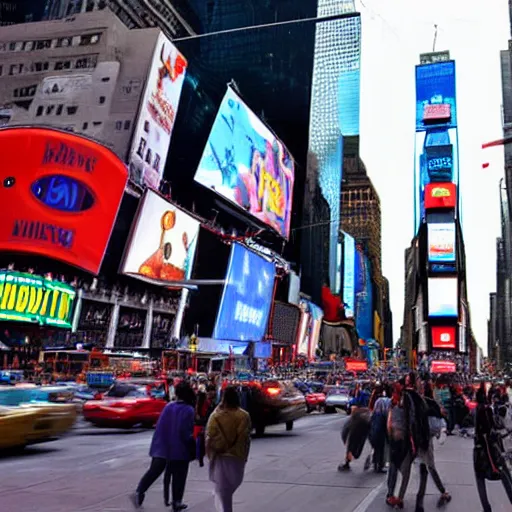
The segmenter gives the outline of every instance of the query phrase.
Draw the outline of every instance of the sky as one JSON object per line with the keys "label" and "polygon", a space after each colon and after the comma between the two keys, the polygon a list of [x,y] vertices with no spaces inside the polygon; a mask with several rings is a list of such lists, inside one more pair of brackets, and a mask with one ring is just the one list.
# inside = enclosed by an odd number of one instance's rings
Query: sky
{"label": "sky", "polygon": [[[419,54],[433,51],[434,25],[438,25],[436,51],[449,50],[456,64],[460,167],[460,188],[463,203],[461,216],[466,254],[467,282],[472,328],[478,343],[487,352],[487,321],[489,314],[489,293],[496,290],[496,239],[500,234],[499,180],[503,175],[503,148],[481,149],[482,143],[501,138],[501,83],[500,50],[507,49],[510,30],[507,0],[361,0],[356,0],[356,6],[362,18],[361,105],[361,156],[380,197],[382,213],[382,247],[383,273],[389,279],[394,337],[398,341],[403,318],[404,284],[404,253],[414,235],[413,178],[415,127],[415,65],[419,63]],[[481,168],[484,162],[491,163],[487,169]]]}

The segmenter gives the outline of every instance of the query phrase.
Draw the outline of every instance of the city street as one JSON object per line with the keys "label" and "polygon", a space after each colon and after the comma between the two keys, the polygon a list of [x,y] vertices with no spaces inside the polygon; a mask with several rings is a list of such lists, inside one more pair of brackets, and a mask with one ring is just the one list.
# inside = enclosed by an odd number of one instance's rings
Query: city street
{"label": "city street", "polygon": [[[130,510],[129,494],[148,465],[148,450],[151,432],[134,430],[126,432],[98,430],[80,423],[71,435],[59,441],[27,449],[24,454],[0,458],[0,496],[1,510],[11,512],[109,512]],[[287,512],[329,512],[333,511],[378,512],[389,510],[385,503],[385,476],[363,472],[363,458],[356,462],[351,473],[338,473],[336,468],[343,454],[339,432],[344,419],[344,414],[330,416],[314,414],[298,422],[292,432],[285,432],[284,426],[272,427],[263,439],[254,439],[244,484],[235,496],[235,510],[242,512]],[[472,441],[452,436],[436,454],[439,471],[453,497],[446,509],[455,512],[480,512],[471,465]],[[207,468],[199,468],[195,462],[190,472],[185,499],[191,512],[210,512],[214,510]],[[163,511],[162,484],[159,480],[147,495],[144,511]],[[500,483],[488,483],[494,511],[511,511]],[[406,510],[414,510],[414,495],[418,486],[415,467],[406,501]],[[429,482],[426,510],[435,510],[437,494]]]}

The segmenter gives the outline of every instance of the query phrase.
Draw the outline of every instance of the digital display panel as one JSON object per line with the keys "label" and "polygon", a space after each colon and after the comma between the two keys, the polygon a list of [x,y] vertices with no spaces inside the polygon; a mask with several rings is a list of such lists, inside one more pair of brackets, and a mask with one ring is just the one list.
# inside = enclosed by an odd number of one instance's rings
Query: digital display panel
{"label": "digital display panel", "polygon": [[431,373],[440,373],[438,374],[447,373],[456,373],[456,366],[455,362],[450,361],[434,360],[431,364]]}
{"label": "digital display panel", "polygon": [[67,132],[43,128],[20,128],[0,129],[0,155],[3,179],[9,178],[0,189],[0,206],[2,222],[0,222],[0,250],[36,254],[64,262],[94,274],[98,274],[124,192],[128,176],[125,164],[107,148],[89,139]]}
{"label": "digital display panel", "polygon": [[433,326],[431,329],[432,341],[432,348],[444,350],[445,349],[456,349],[456,330],[455,326],[447,326],[443,327],[437,326]]}
{"label": "digital display panel", "polygon": [[451,181],[453,172],[453,148],[451,144],[449,145],[442,145],[425,147],[425,151],[427,171],[431,182],[447,182]]}
{"label": "digital display panel", "polygon": [[232,89],[228,88],[220,107],[194,179],[202,185],[213,190],[272,228],[284,238],[288,238],[292,211],[292,199],[294,179],[294,160],[284,145],[270,130],[248,107]]}
{"label": "digital display panel", "polygon": [[457,203],[457,191],[456,186],[452,183],[432,183],[425,186],[425,210],[436,209],[455,208]]}
{"label": "digital display panel", "polygon": [[416,131],[425,130],[434,124],[438,125],[442,124],[454,128],[457,124],[456,94],[455,75],[455,61],[449,61],[416,66]]}
{"label": "digital display panel", "polygon": [[226,279],[214,329],[213,338],[220,340],[247,341],[260,341],[265,337],[270,309],[273,296],[275,273],[275,264],[239,244],[235,243],[232,247]]}
{"label": "digital display panel", "polygon": [[200,222],[153,191],[148,189],[143,196],[132,232],[121,267],[121,272],[136,277],[166,281],[178,285],[189,279],[191,275],[199,232]]}
{"label": "digital display panel", "polygon": [[428,223],[428,261],[437,263],[454,262],[456,258],[456,238],[455,223],[436,223],[434,224]]}
{"label": "digital display panel", "polygon": [[0,274],[0,319],[4,320],[36,323],[46,325],[70,328],[72,323],[73,305],[76,293],[74,288],[64,283],[44,278],[33,274],[2,270]]}
{"label": "digital display panel", "polygon": [[454,277],[440,277],[438,278],[428,278],[428,303],[429,317],[458,317],[458,280]]}
{"label": "digital display panel", "polygon": [[346,233],[344,233],[343,243],[344,251],[343,280],[343,301],[346,305],[345,315],[349,318],[354,316],[355,306],[355,242],[354,238]]}
{"label": "digital display panel", "polygon": [[184,57],[164,34],[160,33],[157,40],[149,71],[130,150],[129,159],[130,179],[139,185],[145,185],[155,189],[159,188],[165,165],[172,132],[187,68],[187,61]]}

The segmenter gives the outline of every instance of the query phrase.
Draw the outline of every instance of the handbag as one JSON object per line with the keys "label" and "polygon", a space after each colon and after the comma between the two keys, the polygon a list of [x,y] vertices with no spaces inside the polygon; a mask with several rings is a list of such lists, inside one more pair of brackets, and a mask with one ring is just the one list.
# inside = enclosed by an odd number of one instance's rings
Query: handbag
{"label": "handbag", "polygon": [[475,444],[473,452],[473,459],[475,472],[483,477],[487,480],[493,481],[502,480],[502,475],[499,466],[501,458],[499,450],[494,442],[484,440],[484,442]]}

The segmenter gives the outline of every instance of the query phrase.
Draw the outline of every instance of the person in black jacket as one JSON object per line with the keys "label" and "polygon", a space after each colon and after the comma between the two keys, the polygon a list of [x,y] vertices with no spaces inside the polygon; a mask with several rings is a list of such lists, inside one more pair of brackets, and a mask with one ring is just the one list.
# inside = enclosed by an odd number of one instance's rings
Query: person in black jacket
{"label": "person in black jacket", "polygon": [[496,430],[493,412],[488,402],[483,382],[476,395],[477,403],[477,407],[475,421],[475,444],[473,461],[477,488],[482,506],[485,512],[493,512],[488,499],[485,480],[501,480],[511,504],[512,504],[512,477],[503,456],[503,444]]}

